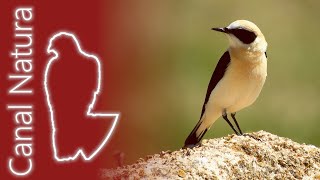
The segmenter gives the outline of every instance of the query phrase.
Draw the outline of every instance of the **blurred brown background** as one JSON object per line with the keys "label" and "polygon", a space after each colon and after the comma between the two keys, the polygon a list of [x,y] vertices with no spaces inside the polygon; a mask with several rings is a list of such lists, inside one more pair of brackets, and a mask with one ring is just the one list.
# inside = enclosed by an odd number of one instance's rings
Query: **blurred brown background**
{"label": "blurred brown background", "polygon": [[[235,1],[212,1],[206,0],[198,1],[168,0],[158,1],[138,0],[127,2],[117,2],[113,10],[112,17],[106,17],[102,22],[106,33],[102,35],[105,43],[105,52],[104,57],[110,57],[114,63],[115,73],[120,79],[115,84],[120,88],[117,96],[121,97],[114,109],[120,109],[122,116],[117,131],[112,141],[112,146],[126,154],[126,162],[129,163],[147,155],[157,153],[163,150],[174,150],[180,148],[183,144],[185,139],[199,119],[201,109],[210,77],[217,62],[228,46],[227,40],[224,35],[211,31],[211,27],[223,27],[238,19],[247,19],[257,24],[264,34],[268,43],[268,78],[262,93],[254,105],[237,113],[238,121],[245,132],[263,130],[298,141],[319,146],[320,142],[320,130],[319,94],[320,82],[319,76],[320,54],[319,33],[320,1],[312,0],[255,1],[251,0]],[[204,138],[211,138],[224,136],[234,132],[221,117],[213,126]],[[107,2],[102,8],[109,8]]]}

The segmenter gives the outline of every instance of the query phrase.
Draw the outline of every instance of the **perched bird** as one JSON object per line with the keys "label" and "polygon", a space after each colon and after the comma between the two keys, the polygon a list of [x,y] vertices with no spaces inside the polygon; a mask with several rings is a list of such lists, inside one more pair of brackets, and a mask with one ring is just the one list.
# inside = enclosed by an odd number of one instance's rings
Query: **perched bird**
{"label": "perched bird", "polygon": [[[252,22],[245,20],[238,20],[223,28],[211,28],[213,30],[224,33],[227,37],[229,41],[229,48],[220,59],[213,73],[208,87],[207,92],[203,106],[201,116],[199,121],[185,141],[185,147],[192,147],[198,143],[216,120],[221,116],[223,117],[237,135],[243,135],[235,116],[238,111],[252,104],[256,100],[260,93],[265,82],[267,74],[267,43],[264,36],[258,27]],[[227,117],[230,114],[238,129],[237,131]]]}

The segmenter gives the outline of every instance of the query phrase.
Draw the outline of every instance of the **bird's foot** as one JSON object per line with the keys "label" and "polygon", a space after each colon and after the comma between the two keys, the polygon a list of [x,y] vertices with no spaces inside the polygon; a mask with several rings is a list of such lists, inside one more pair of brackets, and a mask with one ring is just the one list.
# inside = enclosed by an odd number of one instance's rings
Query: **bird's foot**
{"label": "bird's foot", "polygon": [[258,141],[262,142],[263,141],[259,138],[247,133],[243,133],[245,134],[242,134],[242,136],[247,136],[252,138]]}

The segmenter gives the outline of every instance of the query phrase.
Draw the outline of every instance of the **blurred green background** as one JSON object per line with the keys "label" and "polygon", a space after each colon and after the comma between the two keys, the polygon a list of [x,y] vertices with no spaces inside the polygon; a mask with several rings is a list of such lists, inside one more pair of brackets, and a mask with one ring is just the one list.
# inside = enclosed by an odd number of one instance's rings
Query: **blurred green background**
{"label": "blurred green background", "polygon": [[[182,147],[185,139],[198,121],[209,80],[218,60],[228,47],[227,38],[223,35],[210,30],[213,27],[223,27],[238,19],[244,19],[255,22],[264,34],[268,43],[268,77],[264,88],[260,96],[254,105],[241,111],[237,114],[238,120],[243,131],[248,132],[263,130],[282,136],[290,138],[298,142],[320,146],[320,114],[319,110],[320,104],[319,97],[320,80],[319,76],[320,54],[319,31],[320,1],[310,0],[256,1],[252,0],[232,1],[215,1],[203,0],[199,1],[169,0],[153,1],[141,0],[126,2],[119,2],[113,18],[118,20],[111,27],[107,25],[103,28],[112,33],[112,37],[105,36],[105,43],[113,42],[106,51],[106,56],[111,53],[118,69],[119,82],[121,99],[117,106],[121,110],[122,116],[114,141],[115,147],[126,154],[126,162],[130,163],[149,154],[157,153],[163,150],[175,150]],[[212,138],[225,136],[234,132],[221,117],[207,133],[204,138]]]}

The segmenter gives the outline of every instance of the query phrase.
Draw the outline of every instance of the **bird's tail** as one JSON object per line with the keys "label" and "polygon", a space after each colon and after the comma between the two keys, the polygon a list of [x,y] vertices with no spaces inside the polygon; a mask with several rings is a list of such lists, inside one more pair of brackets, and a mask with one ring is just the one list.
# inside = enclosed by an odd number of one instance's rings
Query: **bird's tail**
{"label": "bird's tail", "polygon": [[205,125],[203,120],[201,119],[196,125],[185,141],[184,148],[188,147],[192,147],[198,144],[201,140],[207,131],[209,127],[208,127]]}

